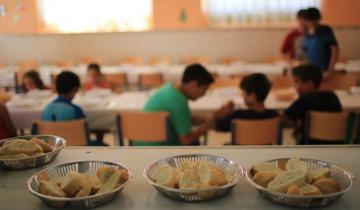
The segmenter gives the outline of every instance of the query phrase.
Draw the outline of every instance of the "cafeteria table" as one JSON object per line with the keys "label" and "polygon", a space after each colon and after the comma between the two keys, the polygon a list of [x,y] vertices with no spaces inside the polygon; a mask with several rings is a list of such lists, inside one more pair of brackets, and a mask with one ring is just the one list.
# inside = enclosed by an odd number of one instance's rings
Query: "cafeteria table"
{"label": "cafeteria table", "polygon": [[228,147],[153,147],[149,148],[141,147],[108,147],[104,148],[96,147],[67,147],[62,151],[54,162],[40,168],[25,170],[14,171],[6,170],[0,170],[0,210],[44,210],[53,209],[28,192],[25,185],[27,179],[32,175],[42,169],[64,163],[77,160],[102,160],[119,162],[130,168],[133,173],[133,178],[130,183],[112,202],[95,209],[100,210],[109,210],[116,209],[126,210],[130,209],[143,210],[149,209],[164,210],[178,210],[217,209],[228,210],[232,209],[243,210],[268,210],[297,209],[283,206],[276,204],[265,199],[247,182],[244,176],[229,194],[216,200],[192,203],[186,203],[170,199],[157,192],[142,176],[143,170],[151,163],[160,159],[174,155],[194,153],[219,155],[234,161],[246,168],[257,162],[271,159],[287,157],[300,157],[316,159],[331,162],[352,172],[356,178],[352,189],[335,202],[326,207],[318,209],[345,210],[359,210],[360,202],[359,196],[360,192],[360,184],[359,180],[360,172],[360,147],[356,146],[234,146]]}

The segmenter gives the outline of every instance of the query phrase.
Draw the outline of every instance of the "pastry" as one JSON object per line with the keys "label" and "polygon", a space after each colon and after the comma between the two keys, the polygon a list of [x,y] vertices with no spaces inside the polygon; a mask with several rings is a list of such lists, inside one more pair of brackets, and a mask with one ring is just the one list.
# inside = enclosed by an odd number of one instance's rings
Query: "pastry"
{"label": "pastry", "polygon": [[56,197],[65,197],[65,194],[61,189],[55,182],[49,181],[41,181],[39,187],[38,192],[44,195]]}
{"label": "pastry", "polygon": [[290,186],[293,185],[299,186],[305,183],[306,174],[302,169],[298,170],[284,171],[278,174],[273,181],[269,182],[268,186],[267,187],[268,189],[279,192],[283,192],[285,193]]}
{"label": "pastry", "polygon": [[278,172],[282,171],[282,170],[278,168],[278,167],[273,164],[269,163],[257,163],[259,164],[254,165],[252,169],[256,172],[254,173],[261,172],[272,172],[276,171]]}
{"label": "pastry", "polygon": [[253,178],[254,182],[264,187],[268,187],[266,186],[268,185],[270,181],[274,180],[275,178],[278,174],[277,172],[257,172]]}
{"label": "pastry", "polygon": [[97,192],[99,194],[109,192],[115,189],[119,184],[119,180],[121,176],[121,172],[118,170],[116,170],[106,181],[100,188]]}
{"label": "pastry", "polygon": [[188,169],[180,173],[178,183],[179,189],[186,190],[194,190],[198,189],[200,182],[199,176],[198,175],[195,169]]}
{"label": "pastry", "polygon": [[307,184],[306,183],[300,187],[300,193],[303,195],[320,195],[322,194],[319,189],[319,188],[313,185]]}
{"label": "pastry", "polygon": [[163,166],[157,170],[154,176],[154,180],[157,184],[168,187],[175,187],[177,183],[177,171],[175,168],[168,166]]}
{"label": "pastry", "polygon": [[312,184],[319,188],[322,193],[325,194],[329,194],[338,192],[342,189],[341,188],[338,182],[331,178],[321,178],[317,180]]}
{"label": "pastry", "polygon": [[315,169],[311,169],[309,173],[311,177],[313,182],[321,178],[325,178],[329,177],[330,173],[330,172],[329,168],[317,168]]}
{"label": "pastry", "polygon": [[51,146],[47,143],[35,137],[34,137],[28,142],[32,142],[36,144],[37,144],[42,147],[44,153],[47,153],[52,151],[52,150]]}
{"label": "pastry", "polygon": [[291,185],[287,190],[287,191],[286,193],[290,195],[300,195],[301,192],[300,191],[299,187],[296,185]]}
{"label": "pastry", "polygon": [[203,162],[199,164],[198,169],[198,175],[202,184],[213,185],[221,186],[227,184],[227,178],[223,171],[218,168],[218,166],[213,163],[207,162]]}

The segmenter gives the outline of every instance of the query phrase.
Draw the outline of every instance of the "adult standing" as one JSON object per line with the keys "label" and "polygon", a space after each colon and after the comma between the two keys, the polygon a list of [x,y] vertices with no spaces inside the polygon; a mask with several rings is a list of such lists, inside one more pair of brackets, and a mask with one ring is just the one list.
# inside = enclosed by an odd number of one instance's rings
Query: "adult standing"
{"label": "adult standing", "polygon": [[333,31],[331,27],[327,25],[321,24],[321,15],[320,11],[316,8],[308,8],[305,13],[305,22],[307,30],[306,30],[304,42],[304,47],[306,54],[308,63],[316,66],[322,70],[324,74],[325,78],[335,69],[335,65],[338,59],[339,53],[339,49],[337,40]]}

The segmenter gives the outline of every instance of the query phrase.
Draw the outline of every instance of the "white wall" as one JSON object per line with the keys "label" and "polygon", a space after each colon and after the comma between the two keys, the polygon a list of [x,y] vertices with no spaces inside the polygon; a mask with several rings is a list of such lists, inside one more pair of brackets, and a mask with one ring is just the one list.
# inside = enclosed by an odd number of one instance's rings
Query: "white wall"
{"label": "white wall", "polygon": [[[223,56],[232,55],[237,55],[242,57],[246,61],[262,61],[269,57],[277,54],[283,37],[287,31],[286,29],[241,29],[237,30],[197,30],[191,31],[159,31],[128,33],[90,34],[58,35],[24,35],[0,36],[0,62],[11,64],[21,60],[34,59],[44,63],[51,63],[63,59],[70,59],[78,61],[85,56],[99,56],[107,63],[114,63],[124,55],[128,54],[133,55],[140,55],[146,57],[159,54],[168,55],[176,62],[180,62],[181,58],[187,55],[207,55],[215,61]],[[360,28],[336,28],[336,32],[341,48],[342,55],[350,59],[360,58]]]}

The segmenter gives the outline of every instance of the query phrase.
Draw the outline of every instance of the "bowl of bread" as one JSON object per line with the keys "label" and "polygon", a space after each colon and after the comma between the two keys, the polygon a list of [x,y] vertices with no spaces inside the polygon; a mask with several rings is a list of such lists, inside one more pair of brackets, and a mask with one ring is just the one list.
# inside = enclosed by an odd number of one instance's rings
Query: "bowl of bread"
{"label": "bowl of bread", "polygon": [[57,208],[62,208],[87,209],[99,206],[109,202],[117,196],[129,182],[131,175],[130,169],[118,163],[103,161],[97,161],[83,161],[71,162],[54,166],[38,172],[27,180],[27,188],[31,193],[50,205]]}
{"label": "bowl of bread", "polygon": [[28,136],[23,136],[11,138],[0,140],[0,168],[13,169],[25,169],[38,167],[48,163],[54,160],[57,156],[63,147],[65,147],[66,141],[62,138],[57,136],[47,135],[30,135]]}
{"label": "bowl of bread", "polygon": [[336,200],[349,190],[353,184],[354,180],[352,173],[340,167],[328,162],[318,160],[302,158],[282,158],[259,163],[252,166],[247,172],[247,179],[251,185],[255,187],[264,197],[277,203],[289,206],[302,207],[319,207],[327,205]]}
{"label": "bowl of bread", "polygon": [[174,199],[191,202],[196,201],[202,201],[215,199],[225,195],[230,192],[244,174],[243,168],[234,162],[223,157],[205,154],[189,154],[185,155],[173,156],[155,162],[148,166],[144,171],[144,178],[157,190],[164,195]]}

